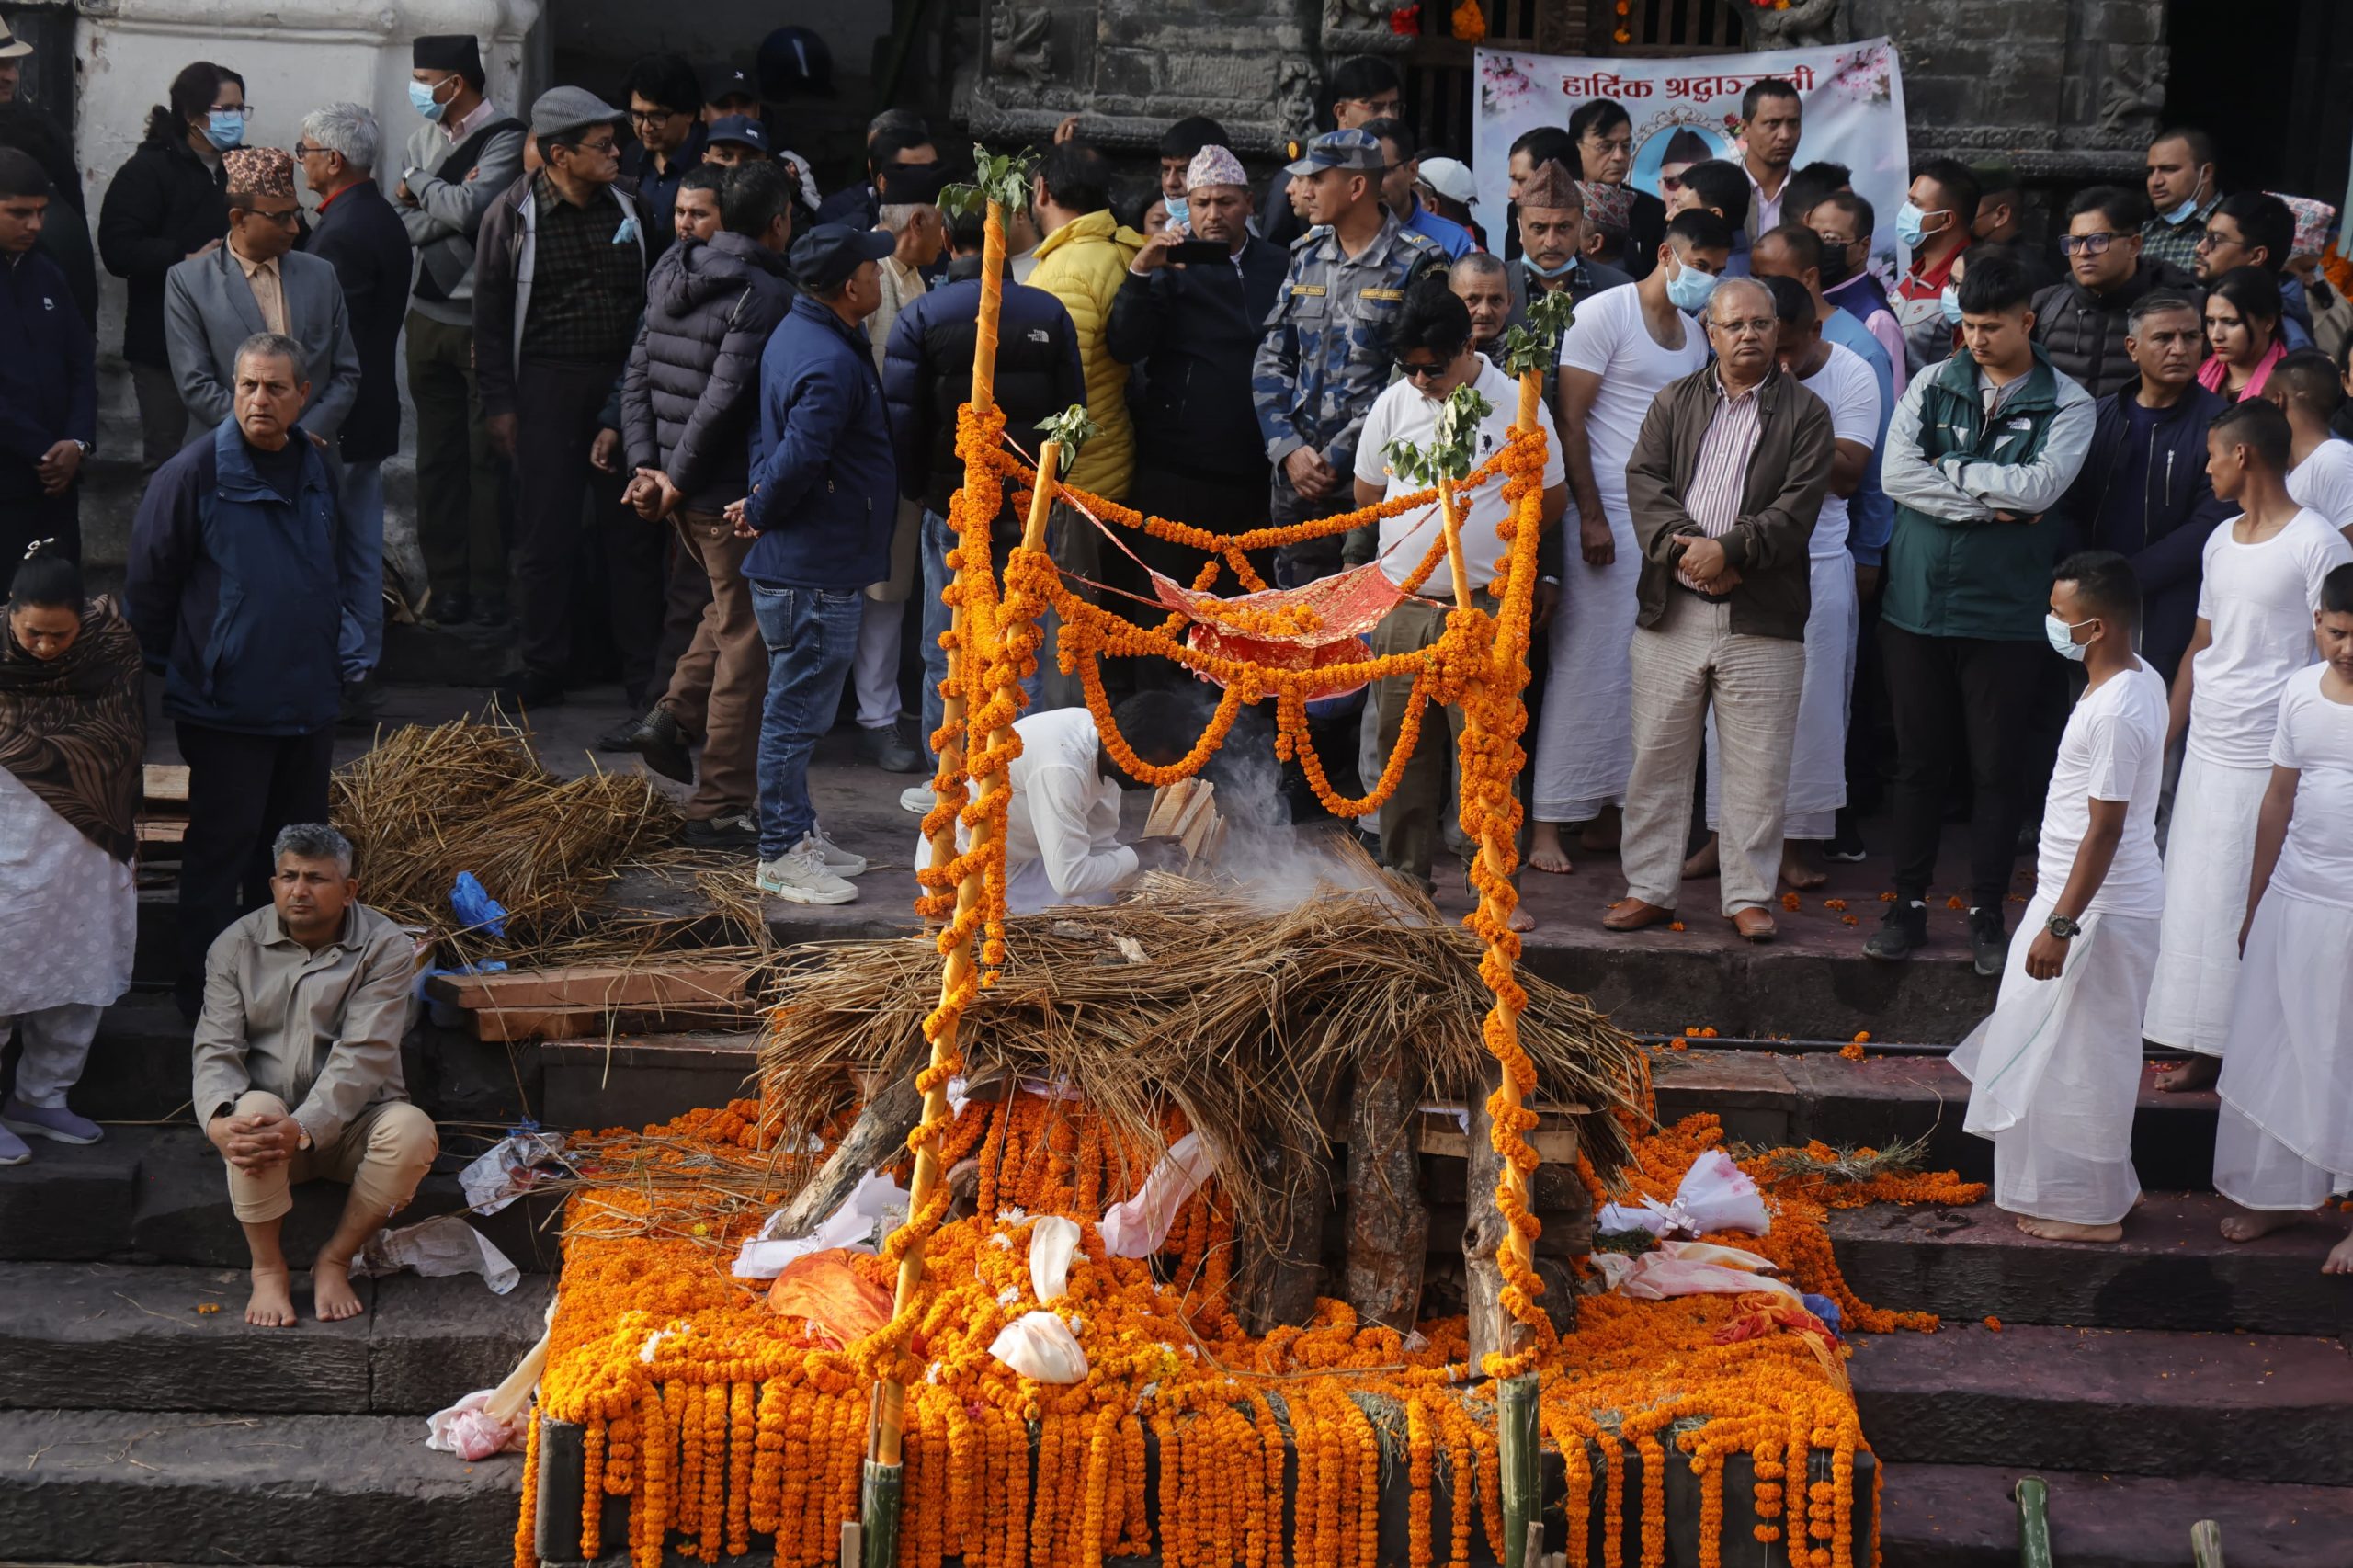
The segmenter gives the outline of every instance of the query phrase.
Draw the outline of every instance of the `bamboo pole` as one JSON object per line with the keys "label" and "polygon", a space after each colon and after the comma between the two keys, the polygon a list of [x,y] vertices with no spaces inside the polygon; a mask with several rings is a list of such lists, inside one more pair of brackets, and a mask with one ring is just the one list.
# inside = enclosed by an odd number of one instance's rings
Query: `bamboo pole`
{"label": "bamboo pole", "polygon": [[2027,1476],[2015,1484],[2014,1495],[2018,1519],[2020,1568],[2052,1568],[2053,1561],[2047,1519],[2048,1486],[2041,1477]]}

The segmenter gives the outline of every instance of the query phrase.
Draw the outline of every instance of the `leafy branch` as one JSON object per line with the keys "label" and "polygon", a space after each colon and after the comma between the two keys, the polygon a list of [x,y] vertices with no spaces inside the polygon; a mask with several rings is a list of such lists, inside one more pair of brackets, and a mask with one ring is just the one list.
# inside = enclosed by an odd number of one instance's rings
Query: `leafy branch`
{"label": "leafy branch", "polygon": [[1476,463],[1478,437],[1482,424],[1494,411],[1494,405],[1472,385],[1463,385],[1450,393],[1442,405],[1435,422],[1432,440],[1426,446],[1400,441],[1390,441],[1382,453],[1392,469],[1402,478],[1417,486],[1435,486],[1442,482],[1458,483],[1468,475]]}
{"label": "leafy branch", "polygon": [[1029,148],[1005,154],[991,153],[985,146],[974,144],[975,176],[972,182],[944,187],[936,203],[951,218],[984,210],[991,201],[1008,212],[1027,206],[1039,156]]}
{"label": "leafy branch", "polygon": [[1548,294],[1532,290],[1527,308],[1528,323],[1512,326],[1504,337],[1500,367],[1515,377],[1532,371],[1540,372],[1557,360],[1561,340],[1574,321],[1574,305],[1566,290]]}
{"label": "leafy branch", "polygon": [[1040,420],[1037,426],[1046,440],[1057,444],[1060,454],[1057,479],[1067,474],[1082,447],[1101,432],[1101,426],[1091,417],[1085,403],[1074,403],[1063,412]]}

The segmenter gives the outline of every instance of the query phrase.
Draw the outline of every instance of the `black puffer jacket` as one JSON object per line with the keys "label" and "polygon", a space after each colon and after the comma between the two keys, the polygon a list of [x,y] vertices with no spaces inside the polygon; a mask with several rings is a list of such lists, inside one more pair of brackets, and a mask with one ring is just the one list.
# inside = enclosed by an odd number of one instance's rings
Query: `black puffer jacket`
{"label": "black puffer jacket", "polygon": [[170,366],[164,324],[165,278],[170,268],[210,242],[224,240],[228,224],[224,169],[206,166],[181,136],[169,141],[143,142],[108,184],[98,222],[98,252],[104,267],[129,285],[122,354],[131,362],[164,368]]}
{"label": "black puffer jacket", "polygon": [[2172,264],[2142,260],[2133,278],[2106,295],[2095,295],[2072,278],[2039,291],[2032,301],[2035,317],[2032,336],[2058,369],[2098,400],[2136,381],[2138,372],[2126,353],[2129,312],[2133,303],[2154,289],[2179,290],[2202,306],[2203,292],[2192,276]]}
{"label": "black puffer jacket", "polygon": [[748,491],[748,434],[758,407],[762,352],[796,293],[784,257],[741,235],[723,232],[706,244],[676,244],[664,254],[647,280],[647,308],[621,383],[621,419],[628,460],[633,467],[659,468],[669,476],[689,510],[716,513]]}

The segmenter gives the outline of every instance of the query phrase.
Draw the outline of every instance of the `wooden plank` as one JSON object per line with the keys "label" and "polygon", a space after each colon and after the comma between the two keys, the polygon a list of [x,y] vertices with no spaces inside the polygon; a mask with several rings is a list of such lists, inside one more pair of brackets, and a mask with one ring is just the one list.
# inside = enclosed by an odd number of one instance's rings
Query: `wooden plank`
{"label": "wooden plank", "polygon": [[426,983],[431,998],[471,1009],[604,1010],[736,1003],[742,996],[754,966],[744,962],[675,961],[619,966],[589,966],[435,975]]}
{"label": "wooden plank", "polygon": [[184,843],[188,825],[186,818],[166,819],[143,817],[136,823],[136,838],[142,846],[177,847]]}
{"label": "wooden plank", "polygon": [[563,1008],[488,1007],[472,1011],[476,1039],[491,1042],[566,1040],[581,1037],[600,1037],[608,1029],[615,1034],[654,1034],[723,1028],[746,1021],[743,1010],[709,1004],[612,1011]]}
{"label": "wooden plank", "polygon": [[142,767],[142,793],[144,801],[150,806],[178,806],[184,810],[188,802],[189,769],[188,766],[148,763]]}

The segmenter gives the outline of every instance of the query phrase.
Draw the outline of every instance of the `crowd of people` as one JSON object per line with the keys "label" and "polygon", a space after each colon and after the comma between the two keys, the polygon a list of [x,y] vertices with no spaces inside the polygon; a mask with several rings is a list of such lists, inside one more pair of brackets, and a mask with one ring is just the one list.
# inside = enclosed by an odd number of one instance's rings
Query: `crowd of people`
{"label": "crowd of people", "polygon": [[[1770,77],[1749,87],[1733,154],[1676,136],[1651,190],[1632,184],[1632,119],[1606,98],[1512,143],[1506,211],[1481,214],[1469,168],[1418,145],[1392,66],[1359,58],[1327,80],[1328,123],[1256,191],[1223,128],[1198,115],[1168,128],[1154,182],[1131,182],[1067,119],[1012,214],[994,392],[1016,442],[1076,404],[1094,426],[1065,480],[1077,490],[1225,534],[1337,517],[1404,491],[1391,448],[1428,438],[1449,395],[1475,388],[1495,410],[1476,440],[1497,448],[1516,401],[1495,355],[1540,294],[1566,294],[1575,313],[1544,383],[1543,543],[1526,799],[1536,875],[1615,847],[1626,884],[1603,923],[1624,933],[1679,924],[1683,883],[1711,874],[1740,937],[1772,941],[1781,889],[1817,887],[1884,808],[1893,887],[1863,951],[1891,963],[1921,950],[1948,824],[1963,823],[1962,904],[1976,969],[2004,987],[1971,1063],[2012,1208],[2099,1234],[2130,1186],[2113,1075],[2027,1103],[2014,1063],[2078,1032],[2121,1059],[2147,1040],[2194,1053],[2177,1085],[2222,1082],[2234,1196],[2307,1198],[2353,1164],[2259,1092],[2233,1093],[2251,1028],[2271,1058],[2344,1029],[2343,965],[2310,961],[2353,937],[2346,870],[2353,587],[2352,302],[2325,266],[2333,210],[2225,183],[2210,137],[2181,126],[2150,143],[2143,186],[2098,185],[2059,202],[2048,244],[2012,169],[1930,158],[1883,216],[1836,163],[1805,160],[1802,95]],[[828,837],[807,783],[812,752],[848,708],[863,765],[926,772],[938,715],[957,410],[969,398],[984,243],[979,212],[941,207],[948,160],[919,117],[892,108],[870,125],[863,180],[822,195],[779,109],[829,70],[813,34],[785,28],[748,70],[642,58],[617,104],[567,85],[513,112],[493,100],[472,37],[416,39],[404,142],[352,103],[317,108],[291,149],[248,146],[244,78],[211,62],[182,70],[99,207],[95,255],[120,278],[146,470],[123,604],[85,604],[74,572],[79,472],[96,439],[94,329],[69,270],[88,226],[51,159],[0,143],[0,303],[16,348],[0,365],[0,573],[15,572],[0,707],[15,812],[73,827],[31,836],[60,883],[123,892],[124,650],[156,673],[190,773],[180,999],[195,1017],[218,945],[282,878],[282,829],[324,819],[331,730],[373,713],[386,603],[443,626],[513,624],[520,665],[500,695],[528,711],[617,673],[631,716],[599,743],[685,786],[688,838],[756,855],[763,892],[806,903],[848,903],[867,861]],[[1142,863],[1116,842],[1118,773],[1049,628],[1032,695],[1015,869],[1033,903],[1109,896]],[[1063,500],[1048,547],[1076,586],[1156,621],[1153,574],[1189,579],[1199,561],[1151,536],[1116,540]],[[1450,815],[1447,732],[1432,723],[1367,831],[1395,874],[1433,888]],[[39,1131],[103,977],[0,987],[42,1061],[6,1119]],[[1375,563],[1402,585],[1437,526],[1427,511],[1283,546],[1260,564],[1285,588]],[[1370,782],[1404,744],[1406,692],[1379,682],[1362,701],[1317,704],[1318,747]],[[1203,714],[1188,679],[1122,670],[1123,729],[1148,758],[1181,755]],[[415,434],[421,577],[387,568],[381,463],[402,446],[401,354]],[[1492,485],[1470,494],[1462,550],[1474,585],[1494,579],[1503,505]],[[1427,645],[1446,607],[1405,594],[1370,638],[1377,653]],[[2004,917],[2018,856],[2039,845],[2038,892],[2015,936]],[[903,711],[902,654],[922,670],[916,716]],[[1900,274],[1874,269],[1882,233],[1906,247]]]}

